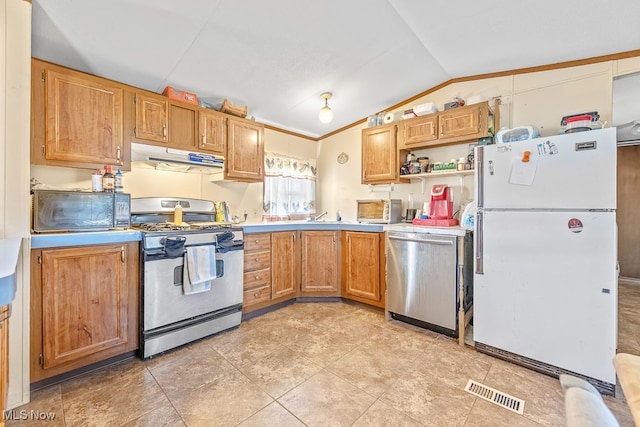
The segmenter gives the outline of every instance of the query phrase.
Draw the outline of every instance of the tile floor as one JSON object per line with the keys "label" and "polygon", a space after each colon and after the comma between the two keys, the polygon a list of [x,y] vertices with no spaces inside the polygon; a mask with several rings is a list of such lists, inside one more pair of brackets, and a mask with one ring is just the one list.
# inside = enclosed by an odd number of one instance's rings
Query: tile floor
{"label": "tile floor", "polygon": [[[147,361],[132,360],[34,392],[30,403],[15,410],[56,413],[54,421],[8,421],[8,426],[304,426],[565,426],[563,397],[558,380],[476,352],[472,347],[460,347],[453,339],[399,322],[385,320],[383,313],[358,305],[337,303],[297,303],[242,323],[240,327],[197,342]],[[523,416],[479,399],[462,390],[469,378],[525,401]],[[606,402],[623,426],[633,426],[631,415],[622,397],[616,398],[605,397]]]}

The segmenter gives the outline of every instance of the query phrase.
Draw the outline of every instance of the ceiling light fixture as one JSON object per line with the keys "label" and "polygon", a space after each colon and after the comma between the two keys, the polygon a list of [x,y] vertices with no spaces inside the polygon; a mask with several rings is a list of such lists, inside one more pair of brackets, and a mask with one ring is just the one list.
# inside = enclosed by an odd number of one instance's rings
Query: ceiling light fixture
{"label": "ceiling light fixture", "polygon": [[333,117],[333,113],[328,104],[328,99],[332,98],[332,93],[328,92],[325,92],[320,95],[320,99],[324,99],[325,105],[321,109],[319,113],[319,120],[323,123],[330,123]]}

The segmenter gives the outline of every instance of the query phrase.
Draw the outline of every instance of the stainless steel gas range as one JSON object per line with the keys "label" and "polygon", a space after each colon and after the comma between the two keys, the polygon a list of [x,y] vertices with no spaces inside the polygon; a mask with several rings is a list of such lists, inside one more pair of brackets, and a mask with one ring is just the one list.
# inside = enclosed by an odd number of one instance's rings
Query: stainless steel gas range
{"label": "stainless steel gas range", "polygon": [[[132,198],[131,203],[131,213],[132,226],[142,231],[142,246],[141,255],[140,358],[145,359],[165,351],[239,325],[242,317],[243,283],[243,258],[244,246],[242,230],[227,223],[215,222],[214,203],[206,200],[179,198]],[[215,278],[209,282],[209,288],[195,293],[188,293],[185,288],[185,254],[195,247],[206,248],[215,262]],[[174,223],[174,209],[178,202],[182,208],[183,213],[182,224]]]}

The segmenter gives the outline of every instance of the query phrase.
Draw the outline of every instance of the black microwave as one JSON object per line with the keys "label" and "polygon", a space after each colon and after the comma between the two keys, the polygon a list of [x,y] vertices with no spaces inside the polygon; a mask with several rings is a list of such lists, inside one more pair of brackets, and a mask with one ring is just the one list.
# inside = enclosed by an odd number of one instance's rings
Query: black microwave
{"label": "black microwave", "polygon": [[32,225],[33,231],[37,233],[46,232],[75,231],[100,231],[112,229],[126,228],[130,227],[130,194],[124,193],[95,192],[63,190],[34,190],[32,216],[33,220]]}

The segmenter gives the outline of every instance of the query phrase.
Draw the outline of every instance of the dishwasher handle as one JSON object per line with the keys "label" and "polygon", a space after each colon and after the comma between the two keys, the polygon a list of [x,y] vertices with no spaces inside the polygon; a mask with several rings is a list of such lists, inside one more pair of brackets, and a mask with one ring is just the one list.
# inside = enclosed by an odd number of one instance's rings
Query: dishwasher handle
{"label": "dishwasher handle", "polygon": [[429,243],[443,245],[453,245],[453,241],[449,240],[424,239],[405,237],[389,235],[388,238],[391,240],[395,240],[412,242],[421,243]]}

